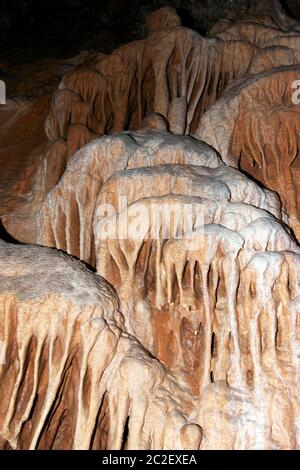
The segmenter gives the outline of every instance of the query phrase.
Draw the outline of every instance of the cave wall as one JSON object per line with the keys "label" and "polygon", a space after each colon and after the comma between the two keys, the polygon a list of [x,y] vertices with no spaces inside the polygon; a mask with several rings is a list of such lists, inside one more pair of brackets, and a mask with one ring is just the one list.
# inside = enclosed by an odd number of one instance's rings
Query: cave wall
{"label": "cave wall", "polygon": [[[300,72],[300,22],[286,15],[276,1],[268,0],[243,14],[232,11],[212,27],[208,38],[183,25],[174,8],[163,8],[149,15],[147,35],[107,53],[88,51],[70,59],[48,59],[31,65],[33,84],[31,97],[19,96],[23,87],[11,87],[7,106],[0,108],[0,210],[1,224],[0,261],[0,449],[141,449],[172,450],[242,449],[295,450],[300,448],[300,271],[298,179],[299,160],[299,105],[291,102],[291,87]],[[122,19],[120,2],[101,3],[108,23],[114,14]]]}

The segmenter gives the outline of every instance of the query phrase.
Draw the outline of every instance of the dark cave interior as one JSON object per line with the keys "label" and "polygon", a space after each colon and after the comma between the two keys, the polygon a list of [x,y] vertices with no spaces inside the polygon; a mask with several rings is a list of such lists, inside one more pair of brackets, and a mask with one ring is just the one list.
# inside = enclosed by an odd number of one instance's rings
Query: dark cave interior
{"label": "dark cave interior", "polygon": [[[173,6],[177,9],[182,19],[183,24],[199,31],[202,35],[206,35],[212,25],[221,17],[239,16],[252,4],[253,0],[117,0],[54,0],[50,2],[37,0],[0,0],[0,36],[1,58],[5,60],[28,61],[40,59],[46,56],[65,57],[75,54],[82,50],[98,50],[108,53],[118,46],[147,34],[145,24],[146,16],[152,11],[166,5]],[[283,0],[282,4],[292,17],[300,18],[300,0]]]}

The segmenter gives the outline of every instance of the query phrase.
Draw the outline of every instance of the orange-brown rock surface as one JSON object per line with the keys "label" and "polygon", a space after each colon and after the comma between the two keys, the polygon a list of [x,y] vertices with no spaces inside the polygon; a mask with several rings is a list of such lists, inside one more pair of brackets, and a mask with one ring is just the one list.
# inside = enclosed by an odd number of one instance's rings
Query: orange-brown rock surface
{"label": "orange-brown rock surface", "polygon": [[[300,290],[299,204],[298,173],[299,104],[294,102],[295,81],[300,80],[299,50],[300,24],[286,17],[275,1],[268,17],[258,5],[238,20],[219,21],[207,39],[182,26],[175,10],[166,7],[150,15],[148,38],[123,46],[111,54],[88,54],[74,70],[67,71],[53,97],[46,122],[47,142],[39,125],[44,115],[35,114],[37,139],[25,141],[28,146],[22,165],[17,156],[4,169],[8,182],[7,190],[0,188],[1,220],[7,231],[18,241],[38,244],[21,246],[0,241],[0,446],[4,449],[300,449]],[[24,132],[36,102],[18,100],[5,108],[8,118],[1,127],[5,138],[4,157],[24,115]]]}
{"label": "orange-brown rock surface", "polygon": [[[166,7],[153,13],[148,20],[149,36],[145,39],[121,47],[109,55],[94,55],[89,64],[67,74],[63,79],[53,97],[49,116],[46,125],[46,132],[53,145],[47,159],[50,166],[48,188],[61,176],[60,162],[66,163],[76,150],[100,135],[140,127],[143,119],[149,112],[159,113],[165,118],[172,133],[179,134],[189,134],[195,131],[204,112],[220,97],[230,80],[243,76],[248,72],[255,73],[259,71],[285,65],[297,64],[300,60],[299,49],[300,27],[297,22],[292,23],[294,29],[287,33],[285,24],[272,22],[272,28],[267,21],[263,24],[254,16],[251,21],[235,22],[230,25],[216,27],[217,34],[208,39],[201,37],[198,33],[182,26],[179,17],[172,8]],[[52,167],[53,161],[56,168],[56,174]],[[245,25],[246,33],[242,32]]]}
{"label": "orange-brown rock surface", "polygon": [[[237,170],[224,165],[215,152],[204,144],[187,136],[172,136],[165,131],[142,130],[98,139],[81,150],[69,164],[60,184],[50,192],[39,215],[38,243],[59,247],[96,266],[98,272],[116,288],[124,318],[124,326],[178,381],[192,400],[192,421],[206,431],[199,448],[297,448],[299,437],[293,420],[298,413],[297,383],[298,319],[297,309],[299,249],[288,228],[284,226],[286,216],[276,194],[263,188]],[[221,429],[227,428],[226,437],[213,432],[218,418]],[[238,415],[241,424],[232,424]]]}
{"label": "orange-brown rock surface", "polygon": [[109,203],[116,212],[122,204],[122,198],[126,197],[125,203],[129,204],[144,197],[174,194],[200,197],[215,201],[226,201],[251,203],[281,217],[280,203],[275,194],[261,188],[254,182],[235,170],[227,167],[222,163],[216,152],[205,144],[186,136],[173,136],[165,131],[146,131],[127,133],[104,137],[93,142],[79,151],[70,162],[60,182],[48,195],[38,215],[37,232],[36,240],[39,244],[56,247],[76,256],[90,264],[95,265],[95,235],[93,231],[93,222],[97,208]]}
{"label": "orange-brown rock surface", "polygon": [[117,295],[104,279],[92,274],[80,263],[52,250],[32,246],[18,247],[0,242],[1,262],[0,289],[0,341],[1,349],[0,382],[1,411],[0,416],[0,432],[2,448],[35,449],[96,449],[173,448],[199,448],[202,435],[200,426],[190,421],[184,413],[189,414],[189,406],[184,410],[184,392],[159,362],[155,359],[132,337],[123,328],[123,318],[118,309]]}
{"label": "orange-brown rock surface", "polygon": [[[220,98],[229,83],[250,73],[257,73],[282,66],[299,64],[299,22],[286,17],[276,1],[262,7],[260,2],[239,19],[220,21],[211,31],[210,37],[204,38],[196,32],[183,26],[175,10],[169,7],[162,8],[151,15],[148,22],[149,33],[148,38],[122,46],[110,54],[87,52],[67,61],[41,61],[32,65],[30,77],[26,68],[14,71],[25,80],[10,87],[11,93],[27,95],[33,98],[31,114],[32,126],[28,128],[22,124],[26,116],[13,123],[2,105],[0,120],[7,123],[2,129],[9,128],[11,136],[19,136],[16,150],[1,128],[0,136],[3,141],[3,158],[0,151],[0,165],[2,160],[14,175],[18,175],[18,187],[7,187],[7,178],[0,179],[0,191],[7,193],[9,200],[2,204],[1,215],[8,231],[23,242],[32,242],[34,238],[34,217],[45,195],[59,182],[68,162],[78,149],[101,135],[139,128],[143,125],[143,119],[153,112],[162,116],[168,129],[174,134],[195,134],[204,112]],[[49,95],[62,73],[66,73],[53,95],[45,127],[47,139],[42,128],[48,109]],[[16,153],[24,156],[15,158]]]}
{"label": "orange-brown rock surface", "polygon": [[206,141],[219,151],[224,161],[232,166],[238,167],[261,182],[270,189],[277,191],[282,202],[284,211],[288,214],[290,224],[299,240],[300,235],[299,226],[299,134],[300,130],[299,105],[293,101],[298,88],[294,85],[299,77],[300,70],[299,66],[291,66],[277,69],[255,75],[231,87],[219,101],[204,116],[196,133],[200,137]]}
{"label": "orange-brown rock surface", "polygon": [[[64,74],[82,63],[87,63],[92,54],[82,53],[75,57],[67,60],[51,59],[20,65],[1,64],[8,77],[12,77],[7,83],[7,97],[5,105],[0,105],[0,216],[7,225],[9,231],[13,233],[15,238],[27,242],[32,241],[32,230],[35,225],[36,213],[47,192],[46,174],[47,168],[47,156],[52,147],[45,133],[45,121],[49,112],[49,107],[51,95]],[[61,162],[60,167],[60,174],[62,174],[64,166]],[[55,172],[53,172],[53,180],[55,177]]]}

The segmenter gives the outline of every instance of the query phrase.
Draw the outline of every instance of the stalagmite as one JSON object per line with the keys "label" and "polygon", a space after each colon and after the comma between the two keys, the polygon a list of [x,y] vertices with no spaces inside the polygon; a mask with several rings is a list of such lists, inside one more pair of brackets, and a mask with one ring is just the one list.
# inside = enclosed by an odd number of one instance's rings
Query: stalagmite
{"label": "stalagmite", "polygon": [[[177,378],[197,404],[191,406],[198,419],[192,419],[200,429],[214,427],[217,414],[224,425],[231,427],[231,434],[222,440],[211,430],[201,442],[200,448],[286,448],[297,446],[297,430],[293,431],[293,416],[298,413],[298,398],[290,400],[291,387],[297,392],[295,353],[281,345],[281,341],[299,346],[293,332],[298,320],[293,306],[298,294],[297,267],[300,251],[286,224],[286,216],[276,195],[260,186],[237,170],[227,166],[205,145],[187,137],[172,137],[165,131],[142,131],[99,139],[80,151],[72,161],[57,188],[50,193],[40,215],[39,231],[40,243],[52,234],[49,244],[55,247],[55,239],[68,244],[64,248],[72,254],[80,253],[80,246],[87,246],[73,233],[89,233],[91,257],[87,259],[117,290],[126,331],[133,336]],[[103,153],[108,157],[102,169],[110,168],[110,148],[120,152],[120,160],[115,159],[115,169],[98,178],[98,189],[88,198],[91,205],[89,222],[74,218],[75,211],[70,212],[71,202],[61,211],[58,201],[76,201],[76,213],[83,213],[75,191],[83,194],[93,187],[90,179],[101,161]],[[269,402],[272,395],[282,404],[276,404],[277,413],[284,417],[284,424],[277,432],[278,418],[273,408],[261,411],[261,402]],[[93,173],[87,172],[76,190],[68,184],[76,178],[77,168],[94,168]],[[216,403],[215,413],[206,415],[206,402]],[[229,424],[237,412],[241,417],[241,427]],[[220,410],[228,402],[228,414]],[[169,139],[175,139],[173,148],[168,145]],[[283,381],[291,384],[287,387],[279,385]],[[278,292],[285,293],[281,300]],[[233,397],[227,398],[230,389]],[[138,155],[148,155],[143,160]],[[236,410],[241,399],[241,409]],[[121,205],[126,197],[126,206]]]}
{"label": "stalagmite", "polygon": [[[123,329],[123,317],[118,308],[118,299],[112,287],[103,279],[90,272],[80,263],[52,250],[31,246],[18,247],[0,241],[0,273],[1,305],[0,313],[1,363],[0,367],[1,397],[0,431],[3,448],[32,449],[104,449],[172,447],[174,442],[179,449],[201,444],[201,428],[196,425],[190,425],[182,407],[175,401],[183,396],[183,392],[160,364],[147,353],[140,344]],[[163,429],[177,427],[177,434],[166,435]],[[163,428],[156,426],[158,415]],[[128,437],[125,429],[129,417]],[[163,414],[164,403],[169,403]]]}
{"label": "stalagmite", "polygon": [[[299,50],[300,27],[297,21],[293,23],[293,33],[288,33],[282,22],[263,25],[255,17],[250,21],[237,21],[223,30],[217,27],[209,39],[203,38],[196,32],[182,26],[180,19],[175,10],[169,7],[164,7],[152,14],[148,21],[149,35],[145,40],[136,41],[121,47],[108,56],[102,54],[93,56],[87,66],[68,73],[61,82],[59,88],[53,97],[50,112],[46,124],[46,132],[53,146],[58,139],[66,139],[69,150],[68,155],[61,153],[61,159],[67,161],[75,151],[98,135],[141,127],[142,119],[150,112],[160,113],[167,121],[173,134],[189,134],[195,132],[203,114],[223,93],[229,81],[243,76],[249,72],[253,73],[283,65],[291,65],[298,64],[300,59]],[[77,141],[68,135],[68,128],[76,124],[81,124],[80,136]],[[282,19],[282,14],[278,10],[278,15]]]}
{"label": "stalagmite", "polygon": [[276,69],[252,76],[229,89],[224,95],[203,117],[196,134],[219,151],[224,162],[232,166],[238,167],[261,182],[269,188],[277,191],[282,202],[283,208],[289,217],[289,223],[298,239],[300,235],[299,228],[299,197],[298,174],[299,160],[298,139],[300,127],[299,112],[297,101],[297,82],[300,70],[299,66],[293,66]]}
{"label": "stalagmite", "polygon": [[[27,148],[22,165],[17,158],[0,160],[8,180],[6,188],[0,184],[0,236],[11,242],[0,240],[0,449],[173,450],[241,449],[296,450],[300,449],[300,278],[298,152],[299,131],[297,81],[300,76],[300,23],[287,17],[276,0],[269,0],[262,8],[258,3],[239,17],[218,21],[206,38],[183,26],[175,9],[167,6],[149,15],[147,38],[121,46],[111,54],[86,53],[70,62],[51,99],[50,110],[38,117],[35,113],[36,140],[25,140]],[[20,99],[10,102],[1,120],[5,146],[9,147],[13,133],[17,133],[21,117],[34,112],[36,104]],[[46,139],[38,125],[46,117]]]}

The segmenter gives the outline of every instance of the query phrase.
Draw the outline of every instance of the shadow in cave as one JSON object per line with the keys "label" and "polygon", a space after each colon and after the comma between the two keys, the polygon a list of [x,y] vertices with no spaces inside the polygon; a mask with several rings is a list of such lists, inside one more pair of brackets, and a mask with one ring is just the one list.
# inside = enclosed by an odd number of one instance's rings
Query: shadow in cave
{"label": "shadow in cave", "polygon": [[21,243],[18,241],[9,234],[5,228],[0,217],[0,239],[8,243],[19,244]]}
{"label": "shadow in cave", "polygon": [[296,18],[291,9],[286,0],[280,0],[280,2],[284,11],[288,14],[291,18],[296,19]]}
{"label": "shadow in cave", "polygon": [[192,15],[187,9],[179,7],[180,8],[176,8],[176,10],[181,20],[183,26],[195,30],[197,29],[195,23],[195,19]]}
{"label": "shadow in cave", "polygon": [[[21,245],[29,245],[25,243],[22,243],[17,240],[11,235],[8,233],[2,222],[1,217],[0,220],[0,240],[2,240],[6,242],[7,243]],[[44,247],[40,245],[36,245],[41,247],[42,248],[49,249],[54,251],[63,253],[65,255],[75,259],[79,261],[90,271],[94,273],[96,273],[96,268],[93,266],[82,260],[76,256],[72,255],[71,255],[65,251],[54,247]]]}

